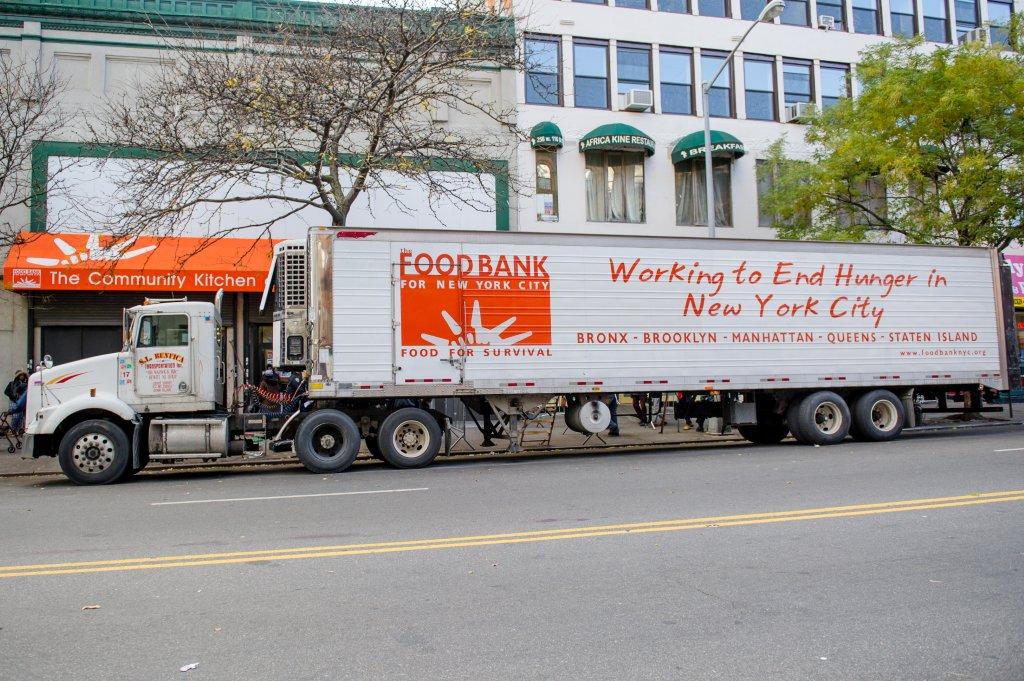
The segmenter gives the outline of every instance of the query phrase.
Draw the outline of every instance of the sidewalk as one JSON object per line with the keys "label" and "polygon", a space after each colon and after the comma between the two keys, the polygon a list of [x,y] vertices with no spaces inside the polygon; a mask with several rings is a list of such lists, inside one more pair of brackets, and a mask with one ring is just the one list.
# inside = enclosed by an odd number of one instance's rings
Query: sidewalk
{"label": "sidewalk", "polygon": [[[531,452],[556,451],[603,450],[628,447],[642,448],[729,443],[745,441],[737,434],[710,434],[683,429],[670,414],[663,433],[658,429],[641,426],[627,405],[620,409],[620,437],[611,437],[606,433],[588,438],[567,429],[561,415],[557,416],[551,435],[550,445],[535,441],[542,436],[531,432],[525,437],[523,450]],[[1004,406],[1003,414],[992,413],[971,421],[965,421],[949,415],[926,415],[925,423],[912,431],[927,431],[1006,424],[1022,424],[1024,405],[1017,404],[1012,420]],[[146,470],[177,469],[222,467],[299,465],[293,454],[270,453],[265,456],[253,458],[235,457],[204,463],[151,464]],[[23,459],[20,451],[12,454],[0,449],[0,477],[62,474],[55,458]],[[506,441],[497,440],[499,446],[487,448],[480,446],[482,438],[479,431],[470,422],[465,439],[457,441],[452,449],[452,455],[466,456],[501,453],[505,450]],[[370,458],[364,447],[359,458]]]}

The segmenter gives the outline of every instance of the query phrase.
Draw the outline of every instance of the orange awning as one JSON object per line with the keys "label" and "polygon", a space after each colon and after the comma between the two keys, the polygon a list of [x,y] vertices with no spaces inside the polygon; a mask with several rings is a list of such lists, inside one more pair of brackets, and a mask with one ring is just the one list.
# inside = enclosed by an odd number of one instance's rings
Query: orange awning
{"label": "orange awning", "polygon": [[58,290],[168,291],[214,292],[220,289],[231,292],[262,292],[271,260],[274,242],[266,239],[223,238],[213,241],[198,237],[163,237],[141,236],[132,240],[115,241],[110,237],[93,234],[59,234],[23,232],[19,243],[12,247],[4,264],[4,288],[17,291]]}

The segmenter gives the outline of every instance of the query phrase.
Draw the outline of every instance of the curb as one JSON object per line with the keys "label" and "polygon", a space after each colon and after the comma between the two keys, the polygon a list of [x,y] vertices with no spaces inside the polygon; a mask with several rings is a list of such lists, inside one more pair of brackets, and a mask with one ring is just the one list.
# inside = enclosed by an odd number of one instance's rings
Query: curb
{"label": "curb", "polygon": [[[505,451],[460,452],[444,457],[446,461],[517,457],[531,457],[545,455],[563,455],[627,451],[656,451],[681,447],[698,448],[746,442],[743,438],[727,435],[712,441],[701,441],[687,440],[651,443],[594,445],[586,447],[570,446],[523,450],[515,454]],[[293,457],[285,459],[231,459],[195,464],[157,464],[147,468],[143,474],[171,471],[198,471],[219,469],[238,469],[248,467],[290,466],[301,467],[297,459]],[[926,434],[946,431],[971,430],[997,427],[1024,426],[1024,420],[1015,419],[1004,421],[980,421],[956,423],[930,424],[907,429],[903,432],[909,435]],[[60,471],[0,473],[0,478],[40,477],[63,476]],[[353,465],[364,465],[381,462],[368,457],[360,457]]]}

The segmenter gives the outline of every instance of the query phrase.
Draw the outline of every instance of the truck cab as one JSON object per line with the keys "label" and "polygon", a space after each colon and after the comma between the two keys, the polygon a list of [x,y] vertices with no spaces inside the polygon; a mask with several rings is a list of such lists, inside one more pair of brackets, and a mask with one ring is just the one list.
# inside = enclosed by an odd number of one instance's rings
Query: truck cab
{"label": "truck cab", "polygon": [[[26,451],[33,456],[58,456],[67,474],[66,462],[87,474],[101,473],[107,469],[100,450],[136,440],[136,429],[150,415],[212,414],[223,407],[224,366],[222,358],[222,329],[218,296],[215,303],[180,300],[148,300],[125,311],[124,346],[121,352],[92,357],[56,366],[42,366],[30,377],[26,405]],[[83,435],[80,442],[66,443],[66,435],[83,423],[106,423]],[[90,440],[98,446],[89,448]]]}

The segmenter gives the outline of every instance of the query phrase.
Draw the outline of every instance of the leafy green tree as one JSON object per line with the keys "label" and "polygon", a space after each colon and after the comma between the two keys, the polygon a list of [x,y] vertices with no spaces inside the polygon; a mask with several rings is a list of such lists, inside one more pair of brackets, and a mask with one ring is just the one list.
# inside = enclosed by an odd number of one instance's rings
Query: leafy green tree
{"label": "leafy green tree", "polygon": [[[806,136],[812,150],[807,159],[786,158],[784,141],[775,142],[761,171],[771,188],[762,199],[762,207],[774,216],[780,238],[858,241],[902,240],[923,244],[984,245],[1001,249],[1024,236],[1024,59],[1019,51],[976,43],[932,48],[916,40],[889,42],[864,50],[856,70],[860,86],[857,98],[845,100],[809,120]],[[1016,46],[1016,18],[1009,32],[1011,45]]]}

